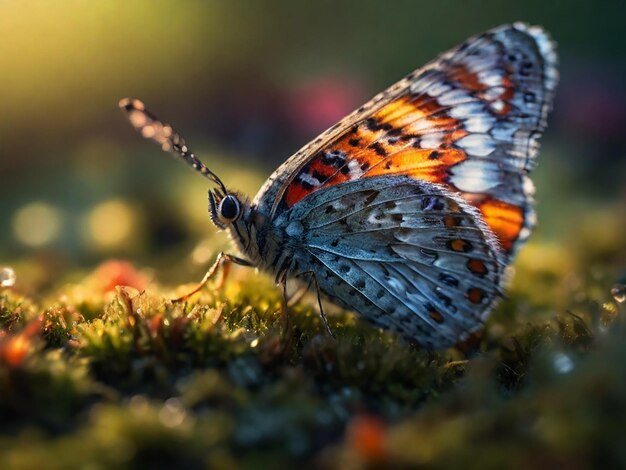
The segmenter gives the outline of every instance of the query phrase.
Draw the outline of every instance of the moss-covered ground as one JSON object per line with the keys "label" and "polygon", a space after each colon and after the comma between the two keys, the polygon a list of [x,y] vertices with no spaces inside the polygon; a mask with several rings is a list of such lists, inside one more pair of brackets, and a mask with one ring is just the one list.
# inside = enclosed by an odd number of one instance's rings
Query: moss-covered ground
{"label": "moss-covered ground", "polygon": [[280,294],[268,278],[245,269],[235,269],[222,289],[213,284],[183,305],[166,300],[190,286],[164,286],[152,281],[141,289],[114,286],[122,279],[132,286],[147,277],[144,270],[114,261],[73,282],[64,282],[40,294],[24,295],[19,288],[0,289],[0,468],[278,468],[299,466],[325,468],[401,467],[528,468],[590,468],[602,465],[626,467],[626,322],[618,286],[626,258],[625,227],[608,212],[594,216],[606,229],[594,230],[589,222],[566,242],[532,241],[519,256],[509,293],[476,343],[465,348],[434,352],[417,349],[386,333],[362,324],[349,312],[336,311],[329,316],[336,340],[325,333],[312,298],[306,298],[291,309],[291,329],[283,329]]}

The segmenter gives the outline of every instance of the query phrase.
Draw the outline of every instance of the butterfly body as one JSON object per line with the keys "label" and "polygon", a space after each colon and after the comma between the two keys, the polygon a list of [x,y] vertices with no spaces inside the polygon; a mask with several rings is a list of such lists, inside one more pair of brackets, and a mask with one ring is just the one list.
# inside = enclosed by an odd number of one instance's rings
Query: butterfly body
{"label": "butterfly body", "polygon": [[[504,270],[535,224],[532,183],[528,175],[534,164],[540,134],[544,128],[557,80],[555,47],[542,29],[517,23],[493,29],[471,39],[396,83],[300,150],[276,170],[251,202],[227,190],[219,179],[193,157],[178,149],[179,154],[221,187],[209,193],[211,217],[218,227],[227,228],[248,263],[271,273],[280,285],[291,279],[313,278],[319,293],[343,308],[350,308],[375,325],[398,332],[410,340],[431,348],[450,346],[480,327],[500,297]],[[162,124],[145,112],[128,103],[122,106],[131,114],[138,111],[139,129]],[[173,141],[171,135],[164,135],[163,142]]]}

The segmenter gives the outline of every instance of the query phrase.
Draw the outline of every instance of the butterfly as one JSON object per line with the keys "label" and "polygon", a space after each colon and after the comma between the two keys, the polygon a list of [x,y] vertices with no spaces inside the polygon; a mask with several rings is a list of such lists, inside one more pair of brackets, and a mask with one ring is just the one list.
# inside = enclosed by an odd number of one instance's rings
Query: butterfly
{"label": "butterfly", "polygon": [[149,112],[140,100],[127,98],[119,103],[136,129],[191,165],[216,186],[208,192],[210,219],[220,229],[227,230],[242,256],[221,253],[194,293],[219,271],[235,264],[256,267],[273,275],[286,294],[286,282],[293,279],[315,286],[323,320],[327,326],[320,297],[356,313],[373,325],[393,331],[425,348],[437,349],[452,346],[480,328],[502,296],[506,268],[535,225],[533,184],[528,175],[533,168],[558,79],[555,45],[541,27],[517,23],[498,27],[471,38],[389,87],[298,151],[270,176],[253,201],[230,189],[193,154],[180,135]]}

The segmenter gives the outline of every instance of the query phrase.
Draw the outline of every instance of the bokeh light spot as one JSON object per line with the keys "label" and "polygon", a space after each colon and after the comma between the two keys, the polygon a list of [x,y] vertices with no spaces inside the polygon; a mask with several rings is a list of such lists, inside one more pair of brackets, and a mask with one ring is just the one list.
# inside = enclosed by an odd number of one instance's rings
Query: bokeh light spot
{"label": "bokeh light spot", "polygon": [[138,215],[136,211],[128,202],[118,199],[114,199],[103,202],[94,207],[87,216],[85,226],[85,236],[90,247],[99,250],[115,250],[127,247],[130,242],[136,239],[136,234],[139,227]]}
{"label": "bokeh light spot", "polygon": [[61,231],[62,225],[62,216],[59,210],[49,204],[41,202],[33,202],[23,207],[16,212],[13,218],[12,225],[15,238],[23,244],[32,247],[41,247],[49,244],[57,239]]}
{"label": "bokeh light spot", "polygon": [[570,356],[564,353],[560,352],[554,355],[553,362],[554,367],[556,371],[561,374],[566,374],[572,371],[575,366],[574,362]]}

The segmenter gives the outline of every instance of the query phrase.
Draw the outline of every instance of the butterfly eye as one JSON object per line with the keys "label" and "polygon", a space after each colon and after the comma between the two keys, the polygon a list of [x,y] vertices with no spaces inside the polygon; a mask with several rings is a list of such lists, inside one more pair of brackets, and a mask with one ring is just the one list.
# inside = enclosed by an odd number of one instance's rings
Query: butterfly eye
{"label": "butterfly eye", "polygon": [[221,200],[219,207],[218,215],[219,219],[222,223],[227,224],[231,223],[239,217],[240,211],[240,205],[238,200],[235,196],[231,195],[227,195]]}

